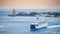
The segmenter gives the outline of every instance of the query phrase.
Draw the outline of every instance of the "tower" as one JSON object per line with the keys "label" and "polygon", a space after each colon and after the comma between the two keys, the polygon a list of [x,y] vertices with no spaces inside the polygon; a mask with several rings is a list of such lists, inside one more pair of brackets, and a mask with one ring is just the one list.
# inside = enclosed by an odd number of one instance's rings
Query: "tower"
{"label": "tower", "polygon": [[15,8],[14,10],[13,8],[12,12],[9,13],[8,16],[16,16]]}
{"label": "tower", "polygon": [[12,15],[15,16],[16,16],[15,8],[14,10],[13,8]]}

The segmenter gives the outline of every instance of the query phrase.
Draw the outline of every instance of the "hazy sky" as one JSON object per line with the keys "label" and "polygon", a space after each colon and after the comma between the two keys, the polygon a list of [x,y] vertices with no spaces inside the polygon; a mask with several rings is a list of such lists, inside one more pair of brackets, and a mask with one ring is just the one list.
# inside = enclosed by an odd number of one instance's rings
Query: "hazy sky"
{"label": "hazy sky", "polygon": [[0,0],[0,8],[15,8],[19,9],[28,8],[35,8],[33,9],[39,8],[37,9],[44,8],[60,8],[60,0]]}

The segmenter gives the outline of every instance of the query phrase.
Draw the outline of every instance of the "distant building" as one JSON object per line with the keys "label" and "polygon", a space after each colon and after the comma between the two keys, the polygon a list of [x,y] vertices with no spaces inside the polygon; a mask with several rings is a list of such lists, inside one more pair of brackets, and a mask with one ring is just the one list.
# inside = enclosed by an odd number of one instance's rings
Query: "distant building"
{"label": "distant building", "polygon": [[[55,15],[44,14],[42,13],[43,14],[38,14],[38,16],[43,17],[55,17]],[[37,16],[36,14],[35,16]]]}
{"label": "distant building", "polygon": [[14,8],[11,13],[11,10],[10,13],[9,12],[8,16],[16,16],[16,13]]}

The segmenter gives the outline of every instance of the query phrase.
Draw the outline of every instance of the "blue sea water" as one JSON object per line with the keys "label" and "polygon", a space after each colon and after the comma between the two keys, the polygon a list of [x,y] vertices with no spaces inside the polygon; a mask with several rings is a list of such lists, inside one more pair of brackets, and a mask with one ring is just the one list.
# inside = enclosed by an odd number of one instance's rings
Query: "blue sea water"
{"label": "blue sea water", "polygon": [[[0,34],[60,34],[60,26],[57,26],[57,25],[60,25],[60,17],[39,17],[39,21],[45,21],[48,22],[48,27],[50,26],[54,26],[54,27],[50,27],[50,28],[43,28],[35,31],[30,31],[30,23],[34,23],[37,22],[36,17],[30,17],[28,16],[27,18],[26,16],[15,16],[15,17],[12,17],[12,16],[7,16],[8,15],[8,12],[2,11],[0,12]],[[57,27],[55,27],[56,25]],[[55,25],[55,26],[54,26]]]}

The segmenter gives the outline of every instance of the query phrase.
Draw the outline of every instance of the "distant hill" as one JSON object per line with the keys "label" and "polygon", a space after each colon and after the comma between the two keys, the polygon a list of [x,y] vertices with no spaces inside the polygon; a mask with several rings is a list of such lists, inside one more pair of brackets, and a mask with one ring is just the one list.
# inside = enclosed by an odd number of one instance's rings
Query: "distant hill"
{"label": "distant hill", "polygon": [[[43,13],[48,14],[53,15],[51,14],[55,15],[58,15],[59,17],[60,13],[60,9],[15,9],[16,15],[17,16],[34,16],[38,14],[45,14]],[[0,15],[11,15],[9,12],[13,11],[11,10],[13,9],[0,9]],[[21,12],[22,12],[22,13],[21,14]]]}
{"label": "distant hill", "polygon": [[16,14],[16,16],[37,16],[35,15],[42,16],[46,16],[44,15],[49,16],[53,16],[54,14],[55,17],[60,16],[60,13],[58,12],[43,12],[43,13],[31,12],[29,14],[22,12],[18,12],[20,13]]}
{"label": "distant hill", "polygon": [[29,14],[22,12],[19,13],[15,15],[18,16],[35,16],[37,14],[39,13],[33,12],[29,13]]}

